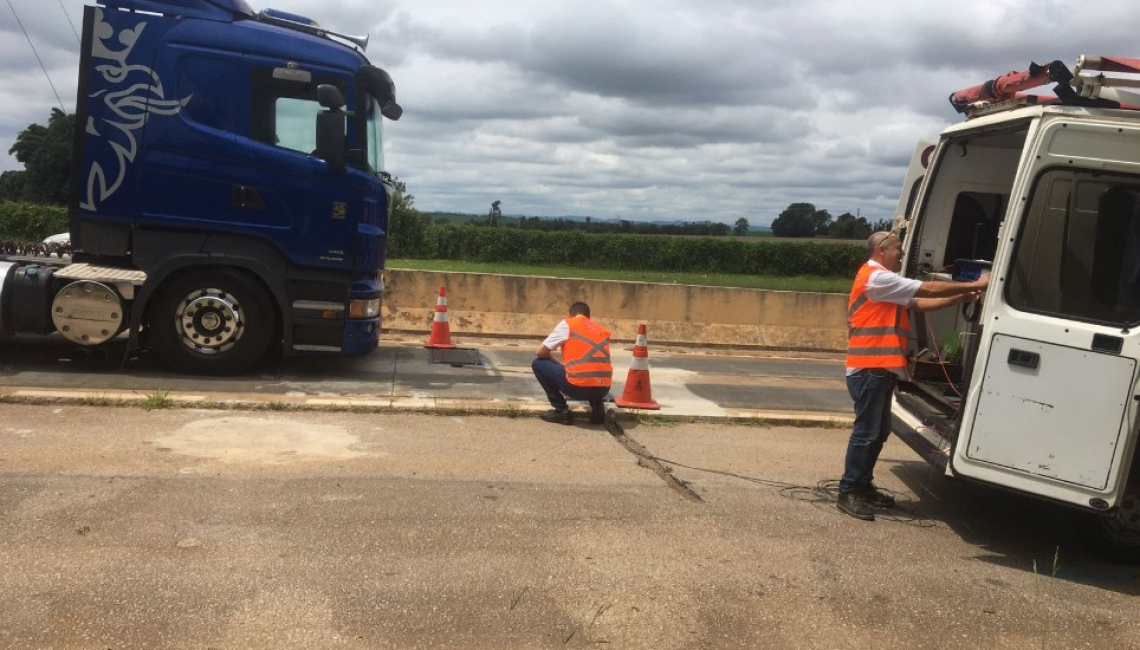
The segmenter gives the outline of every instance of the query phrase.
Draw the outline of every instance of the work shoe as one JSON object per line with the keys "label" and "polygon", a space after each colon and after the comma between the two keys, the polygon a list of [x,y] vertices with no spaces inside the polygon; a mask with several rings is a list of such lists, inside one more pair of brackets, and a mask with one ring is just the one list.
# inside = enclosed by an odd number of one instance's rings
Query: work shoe
{"label": "work shoe", "polygon": [[569,425],[573,423],[573,413],[567,409],[552,409],[541,414],[540,418],[547,422]]}
{"label": "work shoe", "polygon": [[894,497],[878,490],[873,484],[860,491],[860,496],[867,505],[873,508],[889,509],[895,507],[896,503]]}
{"label": "work shoe", "polygon": [[836,504],[839,510],[855,518],[868,521],[874,521],[875,517],[873,510],[866,505],[861,495],[849,492],[839,494]]}
{"label": "work shoe", "polygon": [[604,403],[600,402],[590,402],[591,413],[590,418],[590,424],[605,424],[606,415]]}

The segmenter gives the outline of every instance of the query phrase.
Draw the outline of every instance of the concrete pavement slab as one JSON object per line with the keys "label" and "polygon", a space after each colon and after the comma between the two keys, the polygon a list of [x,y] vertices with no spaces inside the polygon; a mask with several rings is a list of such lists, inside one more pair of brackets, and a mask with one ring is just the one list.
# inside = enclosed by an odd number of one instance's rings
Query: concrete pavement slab
{"label": "concrete pavement slab", "polygon": [[883,451],[880,482],[899,496],[905,515],[868,524],[840,514],[815,486],[838,475],[847,436],[845,430],[634,422],[624,430],[702,496],[700,503],[681,498],[601,427],[548,425],[535,419],[315,412],[285,413],[0,404],[0,563],[1,647],[68,650],[98,648],[300,648],[526,648],[731,649],[871,647],[940,648],[1136,648],[1140,630],[1134,608],[1140,585],[1137,569],[1105,565],[1083,553],[1050,507],[942,481],[895,439]]}

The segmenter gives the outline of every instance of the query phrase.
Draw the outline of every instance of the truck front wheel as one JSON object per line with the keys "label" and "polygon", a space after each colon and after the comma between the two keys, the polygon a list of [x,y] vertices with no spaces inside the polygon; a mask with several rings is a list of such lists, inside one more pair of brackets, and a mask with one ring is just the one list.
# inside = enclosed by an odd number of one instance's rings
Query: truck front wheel
{"label": "truck front wheel", "polygon": [[276,314],[266,289],[248,274],[237,270],[224,269],[192,272],[176,279],[161,291],[150,314],[149,327],[155,349],[166,364],[175,371],[188,374],[231,375],[245,372],[263,357],[271,344],[276,327]]}

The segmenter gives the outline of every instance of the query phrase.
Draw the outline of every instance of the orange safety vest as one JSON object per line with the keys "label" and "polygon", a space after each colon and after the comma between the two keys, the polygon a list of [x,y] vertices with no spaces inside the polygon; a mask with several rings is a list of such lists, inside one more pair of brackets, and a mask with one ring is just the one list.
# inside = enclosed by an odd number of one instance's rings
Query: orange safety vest
{"label": "orange safety vest", "polygon": [[573,385],[584,387],[610,387],[612,383],[612,370],[609,344],[611,333],[607,330],[584,316],[580,315],[566,319],[570,332],[569,337],[563,345],[562,358],[568,382]]}
{"label": "orange safety vest", "polygon": [[905,368],[907,364],[906,353],[910,324],[907,307],[890,303],[874,301],[865,295],[865,290],[872,272],[880,269],[865,263],[857,273],[848,302],[848,349],[846,365],[853,368]]}

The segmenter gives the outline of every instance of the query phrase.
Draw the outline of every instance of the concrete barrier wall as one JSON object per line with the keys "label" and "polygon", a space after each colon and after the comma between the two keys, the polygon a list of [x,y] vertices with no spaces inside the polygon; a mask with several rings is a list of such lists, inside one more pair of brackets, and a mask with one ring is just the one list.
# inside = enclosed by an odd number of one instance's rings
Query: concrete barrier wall
{"label": "concrete barrier wall", "polygon": [[615,340],[634,340],[639,322],[648,324],[650,342],[822,351],[838,351],[846,348],[846,295],[729,288],[470,273],[452,273],[388,269],[383,311],[384,327],[389,330],[429,332],[440,285],[447,287],[450,330],[454,338],[468,335],[544,338],[573,302],[583,300],[591,306],[593,318],[612,330]]}

